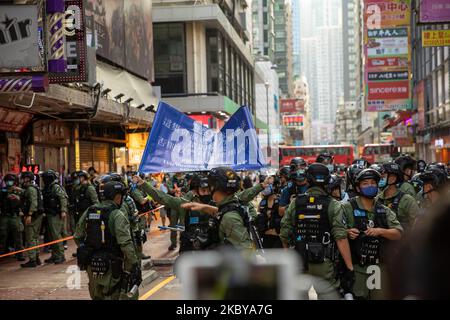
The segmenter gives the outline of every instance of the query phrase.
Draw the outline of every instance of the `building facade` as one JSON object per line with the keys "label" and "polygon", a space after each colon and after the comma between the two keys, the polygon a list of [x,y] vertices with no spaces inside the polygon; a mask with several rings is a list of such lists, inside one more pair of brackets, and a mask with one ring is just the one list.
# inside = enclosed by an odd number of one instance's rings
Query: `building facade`
{"label": "building facade", "polygon": [[274,4],[275,0],[252,0],[252,31],[253,39],[252,43],[253,47],[253,54],[256,56],[264,56],[268,58],[272,61],[274,60],[275,40],[275,27]]}
{"label": "building facade", "polygon": [[275,55],[274,63],[276,63],[279,80],[279,84],[282,97],[292,97],[293,90],[293,59],[292,52],[293,54],[292,29],[292,15],[291,0],[276,0],[274,8],[275,24],[275,46],[274,57]]}
{"label": "building facade", "polygon": [[161,86],[161,99],[191,116],[199,115],[208,116],[207,126],[217,129],[221,127],[224,121],[242,105],[248,106],[254,115],[256,111],[254,77],[254,60],[251,50],[250,36],[251,32],[251,21],[246,20],[250,9],[248,1],[243,0],[223,1],[219,3],[212,0],[198,2],[194,5],[189,4],[185,1],[169,0],[153,0],[153,19],[155,55],[155,86]]}

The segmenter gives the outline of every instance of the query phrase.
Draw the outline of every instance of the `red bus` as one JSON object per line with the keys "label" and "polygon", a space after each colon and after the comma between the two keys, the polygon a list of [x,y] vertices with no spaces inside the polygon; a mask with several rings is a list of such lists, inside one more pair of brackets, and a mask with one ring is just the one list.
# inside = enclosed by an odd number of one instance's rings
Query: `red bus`
{"label": "red bus", "polygon": [[398,155],[395,147],[391,144],[366,144],[363,148],[361,155],[361,157],[367,161],[372,164],[377,163],[381,163],[391,161]]}
{"label": "red bus", "polygon": [[279,146],[280,163],[280,167],[285,165],[289,165],[292,158],[297,157],[301,157],[309,163],[314,163],[318,155],[322,153],[329,153],[334,156],[334,163],[337,165],[344,165],[348,166],[353,162],[354,158],[354,147],[350,145],[313,145],[311,146]]}

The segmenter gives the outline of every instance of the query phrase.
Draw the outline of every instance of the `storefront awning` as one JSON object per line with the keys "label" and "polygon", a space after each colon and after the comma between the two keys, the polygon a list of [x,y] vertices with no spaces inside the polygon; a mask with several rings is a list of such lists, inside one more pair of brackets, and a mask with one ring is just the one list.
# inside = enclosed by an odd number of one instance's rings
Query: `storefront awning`
{"label": "storefront awning", "polygon": [[110,65],[97,61],[97,82],[104,83],[103,91],[108,88],[112,91],[108,93],[109,97],[114,97],[120,94],[125,95],[121,98],[123,102],[129,98],[134,98],[130,105],[135,107],[144,104],[147,106],[154,105],[156,108],[158,104],[158,99],[152,93],[153,91],[150,83],[135,76],[124,70],[119,68],[115,68]]}

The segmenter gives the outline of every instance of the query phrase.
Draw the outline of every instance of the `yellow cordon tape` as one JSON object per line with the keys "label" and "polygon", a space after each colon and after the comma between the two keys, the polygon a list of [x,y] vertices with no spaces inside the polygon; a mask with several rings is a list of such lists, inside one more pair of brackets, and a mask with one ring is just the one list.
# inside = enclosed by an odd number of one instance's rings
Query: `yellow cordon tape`
{"label": "yellow cordon tape", "polygon": [[172,281],[176,278],[175,276],[171,276],[166,279],[150,290],[138,299],[141,300],[146,300],[166,285]]}

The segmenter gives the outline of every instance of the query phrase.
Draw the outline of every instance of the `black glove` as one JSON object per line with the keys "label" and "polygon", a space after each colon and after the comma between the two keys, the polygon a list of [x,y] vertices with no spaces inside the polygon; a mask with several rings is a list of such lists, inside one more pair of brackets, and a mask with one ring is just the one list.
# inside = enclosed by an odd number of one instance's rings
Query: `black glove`
{"label": "black glove", "polygon": [[340,279],[341,285],[341,287],[344,291],[344,293],[351,293],[352,291],[353,286],[355,282],[355,274],[353,270],[346,269],[341,275]]}

